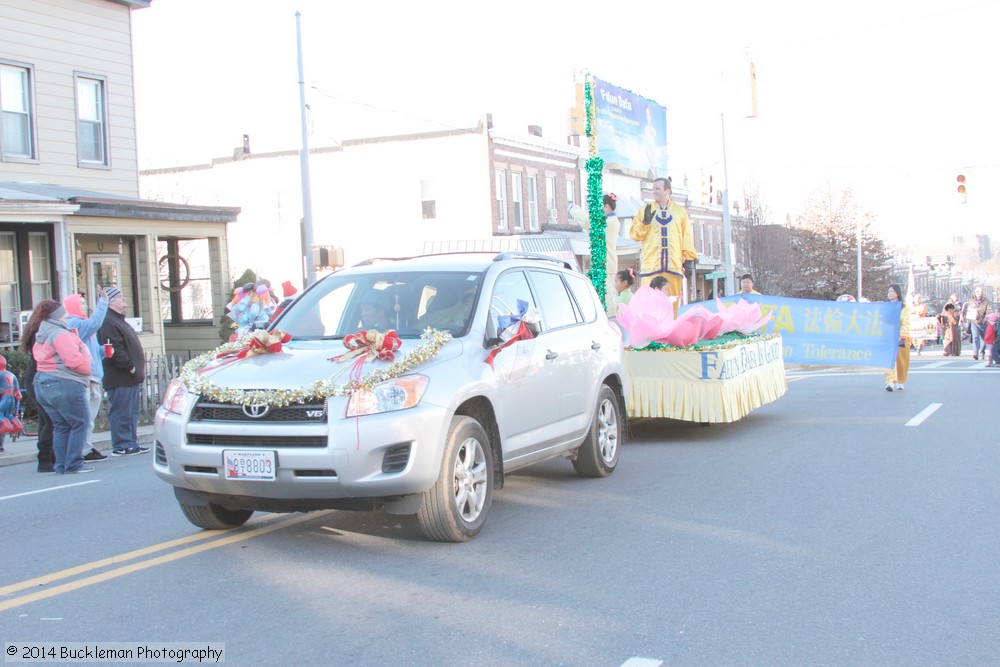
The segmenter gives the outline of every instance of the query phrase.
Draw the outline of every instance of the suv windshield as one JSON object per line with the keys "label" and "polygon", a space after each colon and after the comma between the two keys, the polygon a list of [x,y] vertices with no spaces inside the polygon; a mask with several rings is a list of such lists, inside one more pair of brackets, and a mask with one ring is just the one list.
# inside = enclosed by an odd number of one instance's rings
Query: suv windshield
{"label": "suv windshield", "polygon": [[303,294],[283,313],[275,326],[297,339],[340,338],[363,329],[374,329],[383,332],[393,328],[402,337],[419,337],[427,327],[449,332],[454,336],[462,335],[469,325],[483,274],[465,271],[407,272],[388,272],[356,273],[342,272],[331,275]]}

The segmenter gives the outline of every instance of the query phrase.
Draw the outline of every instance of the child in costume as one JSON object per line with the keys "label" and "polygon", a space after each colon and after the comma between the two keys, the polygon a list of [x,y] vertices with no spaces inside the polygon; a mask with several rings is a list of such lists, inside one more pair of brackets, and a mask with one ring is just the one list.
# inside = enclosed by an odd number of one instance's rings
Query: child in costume
{"label": "child in costume", "polygon": [[0,453],[4,453],[4,445],[7,434],[17,434],[24,430],[19,418],[19,409],[21,397],[18,380],[14,374],[6,369],[6,358],[0,355]]}

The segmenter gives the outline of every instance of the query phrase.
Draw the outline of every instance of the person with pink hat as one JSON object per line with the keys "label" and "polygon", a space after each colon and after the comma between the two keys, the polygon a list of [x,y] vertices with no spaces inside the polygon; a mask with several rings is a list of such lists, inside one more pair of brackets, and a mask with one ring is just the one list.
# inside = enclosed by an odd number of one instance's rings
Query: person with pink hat
{"label": "person with pink hat", "polygon": [[97,337],[97,333],[104,322],[108,307],[108,300],[102,287],[98,284],[95,289],[98,298],[95,309],[88,318],[87,313],[88,305],[83,294],[71,294],[62,301],[67,314],[66,320],[69,327],[77,330],[77,334],[87,348],[92,361],[88,391],[88,397],[90,409],[90,417],[87,442],[85,449],[84,461],[106,461],[108,456],[99,451],[92,443],[92,435],[97,417],[103,400],[104,393],[102,384],[104,373],[102,361],[103,356],[103,347]]}

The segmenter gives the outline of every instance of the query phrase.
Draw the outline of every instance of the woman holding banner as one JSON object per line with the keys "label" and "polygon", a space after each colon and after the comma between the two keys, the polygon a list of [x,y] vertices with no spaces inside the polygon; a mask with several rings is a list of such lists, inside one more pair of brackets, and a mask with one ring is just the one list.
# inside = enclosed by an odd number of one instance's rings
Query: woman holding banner
{"label": "woman holding banner", "polygon": [[901,302],[899,345],[895,366],[885,374],[886,380],[885,390],[889,392],[896,391],[902,391],[907,377],[910,358],[910,321],[908,305],[903,301],[900,285],[892,284],[889,288],[887,294],[889,302]]}

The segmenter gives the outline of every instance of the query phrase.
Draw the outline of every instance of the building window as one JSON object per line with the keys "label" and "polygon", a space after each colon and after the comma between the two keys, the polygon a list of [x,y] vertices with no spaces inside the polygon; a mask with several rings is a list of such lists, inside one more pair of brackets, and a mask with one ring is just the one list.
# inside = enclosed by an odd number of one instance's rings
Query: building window
{"label": "building window", "polygon": [[495,179],[496,181],[495,186],[498,215],[498,230],[506,230],[508,226],[507,193],[506,180],[506,170],[500,169],[496,171]]}
{"label": "building window", "polygon": [[567,198],[568,206],[571,207],[576,204],[575,199],[575,179],[571,178],[566,178],[567,192]]}
{"label": "building window", "polygon": [[524,230],[524,221],[522,185],[522,174],[515,171],[512,175],[512,194],[514,209],[513,214],[514,230]]}
{"label": "building window", "polygon": [[18,329],[18,313],[20,309],[20,303],[17,276],[18,272],[15,234],[11,232],[0,232],[0,343],[13,343],[13,335]]}
{"label": "building window", "polygon": [[51,264],[49,242],[49,234],[41,232],[31,232],[28,236],[30,272],[32,303],[36,304],[43,300],[52,298],[51,273]]}
{"label": "building window", "polygon": [[537,176],[533,175],[528,175],[528,206],[530,231],[539,231],[538,199],[537,186]]}
{"label": "building window", "polygon": [[556,187],[556,176],[548,176],[546,179],[546,208],[548,212],[548,218],[551,220],[557,220]]}
{"label": "building window", "polygon": [[422,219],[436,219],[436,197],[433,182],[429,180],[420,180],[422,207]]}
{"label": "building window", "polygon": [[172,238],[157,241],[157,254],[159,265],[160,297],[160,308],[162,319],[165,324],[199,323],[212,321],[213,311],[209,240],[204,238],[194,239],[183,239]]}
{"label": "building window", "polygon": [[29,67],[0,63],[0,116],[2,116],[2,132],[0,132],[0,159],[14,161],[36,159],[32,82],[32,71]]}
{"label": "building window", "polygon": [[103,79],[88,76],[76,75],[78,158],[81,166],[108,166],[108,136],[106,86]]}

